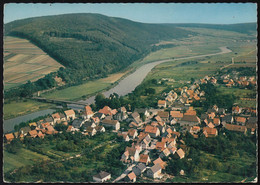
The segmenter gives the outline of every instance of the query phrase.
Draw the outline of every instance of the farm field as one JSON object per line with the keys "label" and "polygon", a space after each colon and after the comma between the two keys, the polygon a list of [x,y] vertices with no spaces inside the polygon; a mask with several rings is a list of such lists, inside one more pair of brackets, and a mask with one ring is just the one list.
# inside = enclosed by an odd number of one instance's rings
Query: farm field
{"label": "farm field", "polygon": [[32,100],[28,100],[24,101],[17,101],[10,102],[6,104],[4,104],[3,113],[4,120],[10,119],[16,117],[34,112],[49,108],[53,107],[53,105],[52,104],[40,102]]}
{"label": "farm field", "polygon": [[87,82],[83,84],[75,86],[72,86],[61,90],[57,90],[50,92],[45,93],[40,96],[51,99],[64,100],[76,100],[82,98],[82,96],[87,96],[100,91],[109,87],[110,86],[130,71],[128,69],[128,71],[112,74],[105,78],[100,79]]}
{"label": "farm field", "polygon": [[29,40],[13,37],[9,37],[4,37],[4,88],[7,89],[23,84],[30,80],[32,82],[37,80],[43,77],[47,74],[51,72],[57,71],[59,68],[64,66],[56,61],[39,48],[28,41]]}

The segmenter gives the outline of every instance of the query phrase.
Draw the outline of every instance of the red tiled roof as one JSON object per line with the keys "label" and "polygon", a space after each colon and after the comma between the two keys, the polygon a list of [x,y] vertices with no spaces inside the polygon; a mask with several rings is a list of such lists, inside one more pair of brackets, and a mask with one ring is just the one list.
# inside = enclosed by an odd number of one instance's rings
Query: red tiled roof
{"label": "red tiled roof", "polygon": [[145,154],[141,154],[140,157],[139,162],[146,163],[148,162],[149,155]]}
{"label": "red tiled roof", "polygon": [[60,117],[59,113],[54,113],[56,114],[52,114],[52,118],[55,119],[60,119]]}
{"label": "red tiled roof", "polygon": [[169,112],[162,111],[158,111],[157,115],[161,117],[162,118],[168,118],[169,116]]}
{"label": "red tiled roof", "polygon": [[217,133],[217,129],[216,128],[204,127],[203,130],[203,132],[206,131],[208,135],[216,135]]}
{"label": "red tiled roof", "polygon": [[183,113],[182,113],[179,111],[170,111],[170,115],[175,118],[182,118],[183,117]]}
{"label": "red tiled roof", "polygon": [[242,126],[229,124],[227,124],[226,123],[225,128],[232,131],[236,131],[245,132],[247,130],[246,126]]}
{"label": "red tiled roof", "polygon": [[136,178],[136,176],[134,172],[132,172],[128,174],[128,178],[131,180],[134,180],[132,179]]}
{"label": "red tiled roof", "polygon": [[246,122],[246,118],[242,117],[235,117],[235,120],[238,122],[245,123]]}
{"label": "red tiled roof", "polygon": [[112,109],[108,106],[104,106],[103,109],[101,109],[100,108],[99,113],[102,113],[106,115],[112,115],[111,110]]}
{"label": "red tiled roof", "polygon": [[85,105],[85,114],[88,115],[92,115],[93,114],[92,109],[88,104],[86,107]]}
{"label": "red tiled roof", "polygon": [[66,116],[70,116],[75,115],[75,114],[74,110],[70,109],[72,110],[67,110],[63,112],[66,114]]}
{"label": "red tiled roof", "polygon": [[158,100],[158,105],[165,105],[166,103],[166,101],[164,100]]}
{"label": "red tiled roof", "polygon": [[8,140],[10,140],[14,139],[14,135],[11,133],[7,134],[5,134],[5,138]]}
{"label": "red tiled roof", "polygon": [[150,133],[154,133],[155,134],[157,132],[158,128],[156,127],[152,127],[154,126],[147,125],[145,128],[145,132]]}

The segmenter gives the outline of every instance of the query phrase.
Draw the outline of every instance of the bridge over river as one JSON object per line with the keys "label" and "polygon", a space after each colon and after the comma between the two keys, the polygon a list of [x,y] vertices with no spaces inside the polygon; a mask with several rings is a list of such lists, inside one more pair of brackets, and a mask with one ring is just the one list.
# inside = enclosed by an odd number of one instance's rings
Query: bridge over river
{"label": "bridge over river", "polygon": [[54,99],[48,99],[40,97],[32,97],[32,99],[48,103],[61,104],[66,103],[64,104],[68,104],[66,105],[70,104],[84,106],[88,105],[88,103],[84,102],[77,101],[79,102],[73,101],[60,100]]}

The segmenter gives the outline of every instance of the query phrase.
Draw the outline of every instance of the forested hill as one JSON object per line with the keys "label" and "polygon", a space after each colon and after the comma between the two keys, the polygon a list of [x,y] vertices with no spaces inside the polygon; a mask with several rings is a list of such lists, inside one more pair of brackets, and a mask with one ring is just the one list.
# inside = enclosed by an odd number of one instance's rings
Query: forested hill
{"label": "forested hill", "polygon": [[[77,74],[73,74],[71,78],[64,77],[66,81],[74,80],[72,78],[76,76],[85,78],[86,77],[102,76],[122,69],[151,51],[158,49],[151,45],[163,40],[178,38],[187,37],[191,32],[178,28],[167,25],[151,24],[138,23],[126,19],[109,17],[98,14],[68,14],[64,15],[47,16],[14,21],[5,25],[5,35],[17,36],[29,39],[30,40],[67,68],[77,70]],[[75,70],[68,70],[67,73],[75,73]]]}

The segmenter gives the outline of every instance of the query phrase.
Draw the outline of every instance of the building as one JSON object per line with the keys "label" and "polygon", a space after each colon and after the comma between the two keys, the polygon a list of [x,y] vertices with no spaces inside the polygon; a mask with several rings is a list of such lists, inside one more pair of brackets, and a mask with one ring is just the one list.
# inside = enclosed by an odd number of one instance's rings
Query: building
{"label": "building", "polygon": [[14,137],[13,133],[8,133],[10,134],[5,134],[5,141],[7,142],[11,142],[14,138]]}
{"label": "building", "polygon": [[181,126],[191,126],[195,125],[200,124],[200,119],[195,115],[184,115],[183,117],[179,122]]}
{"label": "building", "polygon": [[141,154],[140,157],[139,162],[143,163],[147,165],[151,162],[150,158],[148,154]]}
{"label": "building", "polygon": [[216,128],[204,127],[203,129],[203,133],[207,139],[207,137],[214,137],[218,135],[218,132]]}
{"label": "building", "polygon": [[111,120],[106,119],[102,120],[102,122],[103,126],[107,127],[111,127],[116,130],[119,130],[120,128],[120,123],[116,120]]}
{"label": "building", "polygon": [[158,107],[161,108],[166,108],[166,101],[164,100],[158,100]]}
{"label": "building", "polygon": [[160,135],[160,131],[159,128],[151,126],[152,125],[148,125],[145,127],[145,131],[144,132],[149,134],[150,136],[154,138],[159,136]]}
{"label": "building", "polygon": [[67,120],[74,120],[75,118],[75,114],[74,110],[70,109],[72,110],[68,110],[64,111],[65,115]]}
{"label": "building", "polygon": [[133,172],[137,175],[135,176],[140,176],[146,169],[146,165],[143,163],[139,163],[135,166],[134,166],[132,170],[133,170]]}
{"label": "building", "polygon": [[111,179],[111,174],[107,173],[108,172],[101,171],[101,172],[93,176],[93,180],[96,182],[103,182],[107,181]]}
{"label": "building", "polygon": [[92,109],[88,104],[86,107],[85,105],[84,112],[84,117],[85,115],[87,119],[88,119],[94,115],[93,111],[92,113]]}
{"label": "building", "polygon": [[136,176],[134,172],[132,172],[128,174],[125,178],[126,181],[135,182],[136,180]]}
{"label": "building", "polygon": [[246,134],[247,130],[246,126],[234,125],[230,124],[226,124],[225,127],[227,130],[241,132],[245,134]]}
{"label": "building", "polygon": [[159,164],[155,164],[155,165],[148,169],[147,170],[147,176],[153,178],[160,178],[161,176],[161,171],[162,169],[160,165]]}

